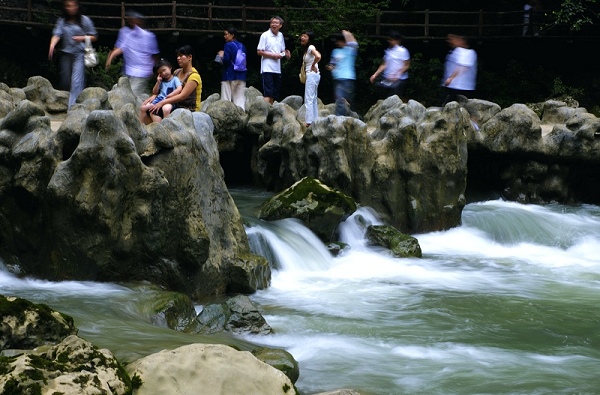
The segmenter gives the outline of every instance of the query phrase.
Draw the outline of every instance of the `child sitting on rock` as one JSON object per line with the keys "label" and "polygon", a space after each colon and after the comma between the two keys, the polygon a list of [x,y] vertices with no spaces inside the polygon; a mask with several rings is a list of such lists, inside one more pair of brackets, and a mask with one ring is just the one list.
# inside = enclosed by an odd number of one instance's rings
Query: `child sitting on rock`
{"label": "child sitting on rock", "polygon": [[148,114],[154,122],[159,122],[163,119],[169,116],[174,108],[173,104],[166,104],[160,108],[155,108],[155,104],[163,100],[170,95],[179,93],[182,89],[182,84],[178,77],[172,75],[172,66],[167,60],[161,59],[155,65],[153,69],[154,74],[157,76],[157,81],[152,90],[153,95],[151,96],[142,103],[140,115],[140,120],[142,120],[144,114]]}

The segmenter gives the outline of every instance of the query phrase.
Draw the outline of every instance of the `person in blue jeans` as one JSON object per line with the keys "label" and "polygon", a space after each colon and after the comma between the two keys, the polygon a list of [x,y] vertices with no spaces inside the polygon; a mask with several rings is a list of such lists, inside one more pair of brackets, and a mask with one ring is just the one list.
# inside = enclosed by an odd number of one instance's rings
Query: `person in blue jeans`
{"label": "person in blue jeans", "polygon": [[68,89],[70,92],[68,104],[68,110],[75,104],[77,98],[84,88],[86,81],[84,57],[86,35],[93,42],[97,41],[97,32],[91,19],[80,12],[79,0],[63,0],[63,16],[59,18],[53,30],[48,53],[48,57],[51,61],[55,52],[55,48],[60,42],[61,46],[60,67],[60,81],[61,89]]}
{"label": "person in blue jeans", "polygon": [[343,30],[334,37],[334,42],[337,47],[332,51],[330,62],[326,67],[332,74],[333,79],[335,103],[336,103],[335,110],[336,115],[347,115],[346,102],[351,107],[353,101],[356,76],[355,63],[358,50],[358,43],[352,33],[346,30]]}

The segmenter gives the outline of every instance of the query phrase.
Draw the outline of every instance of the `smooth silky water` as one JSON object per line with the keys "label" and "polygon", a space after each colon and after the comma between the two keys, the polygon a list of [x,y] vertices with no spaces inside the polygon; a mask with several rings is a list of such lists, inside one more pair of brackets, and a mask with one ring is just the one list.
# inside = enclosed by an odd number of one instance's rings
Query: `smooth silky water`
{"label": "smooth silky water", "polygon": [[251,189],[231,189],[231,193],[243,216],[252,250],[267,257],[274,267],[271,286],[250,296],[276,333],[268,336],[205,336],[184,334],[151,325],[149,307],[155,291],[148,287],[127,287],[123,285],[74,282],[57,283],[17,279],[0,269],[0,293],[44,303],[74,317],[80,336],[110,350],[126,362],[156,351],[195,342],[228,343],[247,350],[257,344],[287,349],[300,364],[300,377],[295,386],[304,394],[349,387],[366,394],[600,394],[600,206],[525,205],[497,200],[468,204],[463,211],[462,226],[447,231],[416,235],[424,255],[421,259],[398,259],[364,242],[364,224],[382,223],[375,212],[363,207],[343,223],[340,230],[341,239],[350,246],[341,256],[332,258],[322,243],[298,221],[289,219],[267,223],[257,219],[258,208],[271,194]]}

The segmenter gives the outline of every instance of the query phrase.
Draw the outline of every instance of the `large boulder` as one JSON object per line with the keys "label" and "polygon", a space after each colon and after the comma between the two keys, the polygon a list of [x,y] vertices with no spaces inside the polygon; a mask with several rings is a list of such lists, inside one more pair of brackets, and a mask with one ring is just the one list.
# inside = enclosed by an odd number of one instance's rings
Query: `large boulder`
{"label": "large boulder", "polygon": [[209,344],[191,344],[171,350],[164,350],[140,359],[130,364],[126,368],[131,376],[135,375],[141,377],[142,385],[136,391],[136,395],[176,394],[187,395],[197,395],[200,390],[204,393],[215,395],[246,394],[275,395],[294,395],[298,394],[291,380],[281,371],[259,360],[247,351],[238,351],[228,346]]}
{"label": "large boulder", "polygon": [[0,394],[47,394],[82,395],[105,394],[124,395],[131,394],[134,386],[130,377],[124,368],[108,349],[99,349],[75,334],[67,337],[61,342],[45,351],[37,350],[22,353],[17,355],[0,358]]}
{"label": "large boulder", "polygon": [[97,394],[110,394],[121,395],[130,394],[133,388],[131,380],[123,367],[108,349],[99,349],[76,335],[77,331],[72,318],[50,308],[44,304],[36,304],[24,299],[0,295],[0,393],[5,394]]}
{"label": "large boulder", "polygon": [[[195,299],[232,292],[253,292],[269,285],[271,271],[265,258],[251,254],[239,213],[225,185],[211,119],[207,114],[179,109],[162,122],[145,126],[140,123],[127,86],[114,89],[124,91],[118,98],[98,88],[87,88],[56,132],[52,130],[44,109],[29,100],[21,101],[16,108],[0,120],[0,223],[0,255],[13,271],[55,280],[80,279],[112,282],[146,280],[170,290],[182,292]],[[111,110],[112,103],[123,104],[118,110]]]}

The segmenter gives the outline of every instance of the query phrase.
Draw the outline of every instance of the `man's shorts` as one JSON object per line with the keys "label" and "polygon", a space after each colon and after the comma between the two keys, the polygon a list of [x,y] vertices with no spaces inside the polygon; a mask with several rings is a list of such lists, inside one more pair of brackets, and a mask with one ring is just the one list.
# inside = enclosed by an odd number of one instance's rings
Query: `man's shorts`
{"label": "man's shorts", "polygon": [[273,98],[278,101],[280,99],[281,89],[281,74],[277,73],[272,73],[266,72],[262,74],[263,88],[263,97],[269,97]]}

